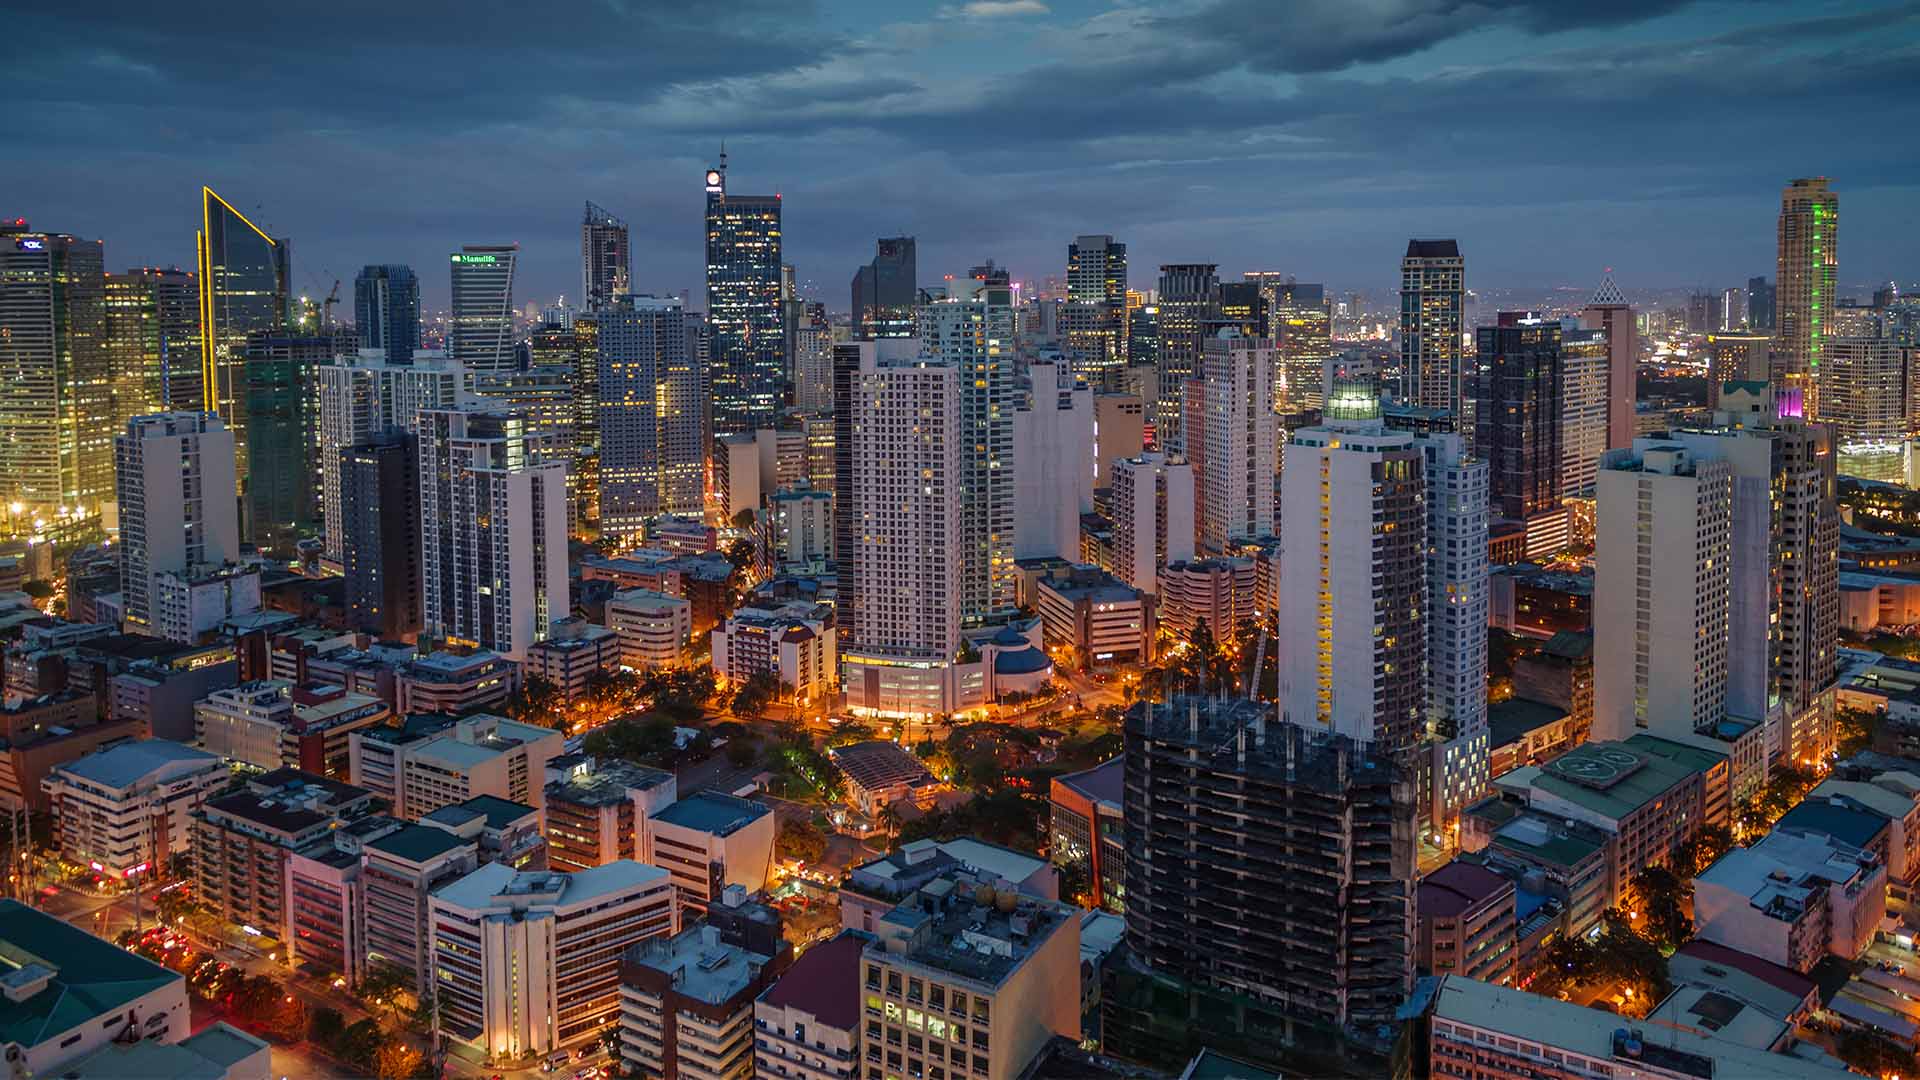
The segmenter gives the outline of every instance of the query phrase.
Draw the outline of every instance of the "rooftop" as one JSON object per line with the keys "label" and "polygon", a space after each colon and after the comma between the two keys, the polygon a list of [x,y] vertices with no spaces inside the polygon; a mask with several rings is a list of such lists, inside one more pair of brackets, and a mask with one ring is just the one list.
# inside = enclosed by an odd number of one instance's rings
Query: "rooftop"
{"label": "rooftop", "polygon": [[1490,745],[1497,747],[1518,741],[1533,731],[1550,726],[1567,718],[1568,713],[1559,707],[1525,698],[1514,697],[1488,706],[1487,712],[1490,729]]}
{"label": "rooftop", "polygon": [[1096,805],[1106,805],[1117,809],[1121,806],[1124,789],[1124,759],[1119,755],[1083,771],[1055,777],[1053,782],[1075,792]]}
{"label": "rooftop", "polygon": [[1676,988],[1647,1018],[1649,1024],[1671,1024],[1694,1028],[1754,1049],[1769,1050],[1791,1029],[1786,1022],[1721,990],[1709,987],[1688,985]]}
{"label": "rooftop", "polygon": [[1831,797],[1810,796],[1787,811],[1775,824],[1774,829],[1830,836],[1852,847],[1865,849],[1887,826],[1887,818],[1842,795]]}
{"label": "rooftop", "polygon": [[763,992],[759,1000],[771,1006],[800,1009],[812,1013],[820,1025],[843,1031],[855,1031],[860,1019],[859,985],[862,952],[870,938],[860,932],[843,930],[837,936],[802,953],[776,983]]}
{"label": "rooftop", "polygon": [[184,977],[15,900],[0,900],[0,984],[18,982],[30,987],[37,978],[46,978],[45,987],[17,1002],[0,996],[0,1043],[17,1043],[29,1049],[72,1029],[118,1013],[133,1000]]}
{"label": "rooftop", "polygon": [[568,873],[553,871],[518,871],[503,863],[488,863],[435,891],[433,898],[455,906],[476,911],[495,907],[505,910],[513,906],[511,898],[496,903],[496,898],[535,895],[553,896],[544,906],[561,907],[585,904],[616,894],[641,890],[651,885],[666,885],[670,874],[666,870],[623,858],[594,868]]}
{"label": "rooftop", "polygon": [[903,783],[913,785],[935,782],[935,778],[918,758],[895,743],[885,740],[873,740],[830,749],[829,753],[835,763],[850,780],[861,787],[870,790]]}
{"label": "rooftop", "polygon": [[771,813],[767,806],[734,796],[708,791],[686,796],[654,813],[652,819],[691,830],[724,837]]}
{"label": "rooftop", "polygon": [[258,1054],[263,1067],[269,1062],[269,1044],[223,1022],[216,1022],[196,1034],[172,1045],[142,1039],[132,1044],[112,1042],[80,1060],[55,1069],[62,1080],[226,1080],[234,1066]]}
{"label": "rooftop", "polygon": [[1512,894],[1514,887],[1510,881],[1486,867],[1468,862],[1452,861],[1440,867],[1419,881],[1415,910],[1422,916],[1455,917],[1474,907],[1503,894]]}
{"label": "rooftop", "polygon": [[867,957],[896,965],[903,960],[984,985],[997,986],[1031,957],[1051,936],[1069,923],[1078,928],[1078,909],[1052,901],[996,890],[976,876],[962,871],[950,871],[924,885],[880,918],[879,940],[865,947]]}
{"label": "rooftop", "polygon": [[214,766],[222,761],[220,756],[170,740],[145,739],[120,744],[85,756],[60,767],[59,770],[107,788],[125,789],[158,772],[189,769],[200,766]]}
{"label": "rooftop", "polygon": [[1715,976],[1715,969],[1725,972],[1735,972],[1782,993],[1795,1002],[1805,1001],[1819,988],[1813,980],[1789,968],[1708,940],[1696,938],[1679,947],[1672,959],[1681,962],[1682,968],[1674,971],[1676,982],[1681,979],[1689,961],[1699,964],[1704,975]]}
{"label": "rooftop", "polygon": [[409,824],[384,836],[366,842],[365,847],[414,863],[424,863],[450,851],[469,846],[471,842],[439,828],[415,824]]}
{"label": "rooftop", "polygon": [[1618,743],[1588,742],[1540,766],[1529,766],[1514,770],[1500,779],[1499,786],[1511,788],[1525,785],[1612,820],[1621,820],[1660,798],[1695,775],[1696,770],[1678,762]]}
{"label": "rooftop", "polygon": [[485,818],[487,829],[495,831],[507,828],[537,813],[537,808],[490,795],[483,794],[468,799],[463,802],[443,807],[427,815],[423,820],[443,821],[449,824],[461,824],[477,815]]}
{"label": "rooftop", "polygon": [[627,962],[669,974],[675,992],[710,1005],[727,1004],[749,989],[771,958],[722,941],[718,931],[710,925],[698,923],[672,936],[657,935],[632,947],[626,954]]}
{"label": "rooftop", "polygon": [[[580,771],[569,774],[567,780],[550,782],[545,786],[549,801],[556,799],[577,805],[594,807],[610,805],[626,801],[630,791],[644,791],[675,780],[674,773],[617,760],[596,763],[588,770],[583,759]],[[549,762],[550,770],[558,764],[556,759]]]}

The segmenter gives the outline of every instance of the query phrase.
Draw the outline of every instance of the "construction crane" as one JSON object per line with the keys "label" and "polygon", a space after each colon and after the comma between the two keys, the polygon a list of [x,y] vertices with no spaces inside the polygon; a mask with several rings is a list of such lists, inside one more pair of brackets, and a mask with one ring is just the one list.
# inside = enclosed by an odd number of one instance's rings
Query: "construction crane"
{"label": "construction crane", "polygon": [[1248,701],[1256,701],[1258,697],[1259,682],[1263,673],[1265,656],[1268,643],[1268,630],[1263,626],[1261,630],[1255,655],[1246,681],[1246,697]]}
{"label": "construction crane", "polygon": [[333,307],[340,302],[340,295],[341,281],[337,278],[333,280],[331,291],[322,303],[322,312],[321,325],[323,329],[331,329],[334,324],[332,313]]}

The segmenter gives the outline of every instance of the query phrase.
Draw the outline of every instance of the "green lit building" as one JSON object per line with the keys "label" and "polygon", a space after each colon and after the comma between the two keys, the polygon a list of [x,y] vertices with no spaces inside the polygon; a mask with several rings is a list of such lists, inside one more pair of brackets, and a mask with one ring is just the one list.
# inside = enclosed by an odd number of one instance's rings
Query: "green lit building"
{"label": "green lit building", "polygon": [[1832,320],[1836,284],[1838,200],[1826,178],[1795,179],[1783,190],[1778,227],[1778,256],[1775,295],[1776,331],[1772,354],[1774,382],[1778,386],[1804,390],[1806,397],[1806,415],[1809,420],[1822,419],[1818,403],[1818,382]]}

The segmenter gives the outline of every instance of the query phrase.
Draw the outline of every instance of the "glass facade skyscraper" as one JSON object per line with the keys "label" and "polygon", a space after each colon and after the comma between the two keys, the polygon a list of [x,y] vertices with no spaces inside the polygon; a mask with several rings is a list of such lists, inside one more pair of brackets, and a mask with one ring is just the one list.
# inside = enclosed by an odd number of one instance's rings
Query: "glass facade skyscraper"
{"label": "glass facade skyscraper", "polygon": [[512,329],[513,303],[513,282],[518,251],[518,244],[498,245],[464,245],[461,252],[451,254],[452,320],[447,351],[454,362],[472,372],[508,370],[518,366]]}
{"label": "glass facade skyscraper", "polygon": [[94,513],[113,489],[113,425],[109,359],[103,335],[103,247],[100,241],[84,241],[69,235],[30,231],[22,219],[0,229],[7,241],[0,245],[0,386],[0,500],[13,531],[31,532],[34,517],[51,522],[61,513]]}
{"label": "glass facade skyscraper", "polygon": [[210,188],[202,187],[203,227],[198,239],[204,408],[221,416],[235,436],[237,471],[243,483],[247,473],[245,352],[248,336],[255,332],[286,333],[290,326],[290,261],[287,241],[270,236]]}
{"label": "glass facade skyscraper", "polygon": [[1460,418],[1462,430],[1470,430],[1471,418],[1460,414],[1471,406],[1465,381],[1462,330],[1465,323],[1464,261],[1455,240],[1410,240],[1402,263],[1400,331],[1400,371],[1403,399],[1418,406],[1451,410]]}
{"label": "glass facade skyscraper", "polygon": [[389,364],[409,364],[420,341],[419,286],[412,268],[402,265],[367,265],[355,280],[355,314],[359,348],[382,350]]}
{"label": "glass facade skyscraper", "polygon": [[1775,296],[1776,337],[1771,360],[1776,384],[1805,391],[1808,419],[1822,419],[1818,399],[1820,372],[1832,326],[1836,284],[1838,199],[1826,178],[1795,179],[1783,190],[1778,225],[1778,251]]}
{"label": "glass facade skyscraper", "polygon": [[630,274],[629,229],[627,223],[588,200],[585,205],[582,226],[582,294],[585,311],[596,311],[629,292]]}
{"label": "glass facade skyscraper", "polygon": [[785,398],[785,327],[782,308],[782,207],[779,195],[751,196],[727,192],[724,153],[719,167],[706,172],[706,270],[708,319],[712,332],[706,380],[710,389],[713,432],[718,435],[769,426]]}
{"label": "glass facade skyscraper", "polygon": [[250,335],[244,350],[246,383],[244,397],[248,444],[253,449],[253,466],[242,485],[246,493],[245,537],[263,545],[318,522],[318,494],[323,488],[315,455],[318,444],[319,402],[316,370],[352,347],[352,338],[343,331],[337,336],[298,336],[260,331]]}
{"label": "glass facade skyscraper", "polygon": [[915,309],[918,300],[916,240],[912,237],[892,237],[878,239],[875,258],[856,271],[851,288],[852,338],[858,340],[885,337],[911,337],[915,331]]}
{"label": "glass facade skyscraper", "polygon": [[195,274],[176,268],[138,268],[105,277],[105,331],[112,372],[115,426],[117,431],[134,416],[152,412],[202,409],[204,402],[200,331],[198,314],[199,282]]}

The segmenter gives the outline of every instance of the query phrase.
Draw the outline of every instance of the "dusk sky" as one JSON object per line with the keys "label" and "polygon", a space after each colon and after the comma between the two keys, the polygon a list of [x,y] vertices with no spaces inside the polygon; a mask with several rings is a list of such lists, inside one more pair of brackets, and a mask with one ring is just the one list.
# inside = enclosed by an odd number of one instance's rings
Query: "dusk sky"
{"label": "dusk sky", "polygon": [[1275,268],[1340,289],[1389,290],[1408,236],[1458,237],[1473,286],[1588,285],[1609,265],[1624,288],[1728,286],[1773,270],[1778,190],[1793,176],[1829,175],[1841,197],[1840,279],[1848,296],[1872,280],[1913,281],[1920,224],[1920,153],[1911,112],[1920,95],[1920,3],[1435,0],[978,0],[944,5],[876,2],[555,3],[247,2],[10,4],[0,72],[4,211],[47,229],[105,238],[108,267],[191,262],[202,182],[292,244],[296,289],[317,294],[371,262],[411,263],[433,308],[447,301],[446,255],[463,242],[520,242],[519,302],[578,296],[580,204],[589,197],[632,224],[635,291],[702,293],[701,174],[725,139],[734,191],[784,194],[787,260],[836,311],[847,307],[847,281],[879,235],[916,234],[923,283],[991,256],[1026,281],[1061,272],[1074,234],[1110,232],[1130,246],[1133,286],[1150,288],[1162,261],[1217,261],[1224,273]]}

